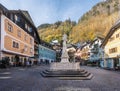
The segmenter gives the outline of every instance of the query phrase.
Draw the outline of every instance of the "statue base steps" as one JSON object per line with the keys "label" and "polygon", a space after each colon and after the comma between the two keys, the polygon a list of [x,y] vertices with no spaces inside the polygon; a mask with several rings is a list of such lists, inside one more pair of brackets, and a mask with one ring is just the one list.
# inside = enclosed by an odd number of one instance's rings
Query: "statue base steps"
{"label": "statue base steps", "polygon": [[80,69],[80,63],[74,63],[62,62],[60,63],[51,63],[50,68],[49,70],[45,70],[41,72],[41,75],[44,77],[52,78],[56,78],[62,80],[88,80],[92,79],[93,75],[87,71],[82,69]]}
{"label": "statue base steps", "polygon": [[93,75],[90,73],[84,70],[74,71],[76,70],[72,71],[74,70],[63,70],[65,71],[61,70],[57,71],[45,70],[46,71],[42,71],[41,74],[43,77],[52,78],[54,78],[62,80],[88,80],[92,79]]}

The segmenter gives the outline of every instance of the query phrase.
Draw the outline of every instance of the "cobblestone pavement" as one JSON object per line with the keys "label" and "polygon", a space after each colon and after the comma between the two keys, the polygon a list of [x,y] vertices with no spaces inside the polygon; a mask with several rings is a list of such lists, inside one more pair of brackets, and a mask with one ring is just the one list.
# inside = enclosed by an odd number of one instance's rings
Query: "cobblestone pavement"
{"label": "cobblestone pavement", "polygon": [[27,68],[13,68],[0,70],[0,91],[120,91],[120,72],[106,70],[94,67],[81,67],[92,73],[95,76],[90,80],[60,80],[53,78],[45,78],[41,77],[40,72],[48,67],[44,66],[33,66],[35,67]]}

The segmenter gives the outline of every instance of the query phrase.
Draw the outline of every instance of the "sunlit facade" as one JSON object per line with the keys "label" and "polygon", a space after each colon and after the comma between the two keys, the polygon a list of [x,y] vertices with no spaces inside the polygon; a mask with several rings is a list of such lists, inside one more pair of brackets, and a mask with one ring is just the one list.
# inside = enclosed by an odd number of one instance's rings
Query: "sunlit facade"
{"label": "sunlit facade", "polygon": [[120,22],[119,22],[114,25],[113,26],[110,30],[103,42],[101,46],[104,50],[104,67],[107,68],[116,69],[120,68]]}
{"label": "sunlit facade", "polygon": [[[35,55],[35,51],[34,47],[35,47],[35,42],[37,38],[36,38],[37,36],[36,27],[35,27],[33,22],[28,12],[23,10],[9,10],[5,8],[5,7],[0,4],[0,59],[2,59],[6,57],[7,57],[11,60],[9,61],[13,61],[17,60],[17,62],[24,61],[22,60],[27,60],[28,58],[36,56]],[[36,45],[38,45],[38,41],[37,43]]]}

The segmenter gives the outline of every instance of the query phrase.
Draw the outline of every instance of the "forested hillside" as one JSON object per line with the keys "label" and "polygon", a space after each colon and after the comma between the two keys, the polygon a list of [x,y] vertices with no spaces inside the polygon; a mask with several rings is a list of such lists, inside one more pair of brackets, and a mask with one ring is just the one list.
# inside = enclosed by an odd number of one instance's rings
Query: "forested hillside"
{"label": "forested hillside", "polygon": [[57,40],[56,39],[59,41],[61,41],[61,40],[63,33],[66,33],[69,37],[69,35],[72,30],[74,26],[75,28],[76,22],[72,21],[69,19],[63,22],[61,21],[59,21],[53,24],[43,24],[38,27],[38,31],[40,35],[41,39],[45,40],[45,41],[49,42],[53,40]]}
{"label": "forested hillside", "polygon": [[64,32],[67,33],[69,42],[74,43],[80,42],[83,41],[93,40],[93,38],[97,35],[102,35],[106,36],[109,30],[112,26],[120,17],[120,7],[120,0],[108,0],[101,2],[94,6],[91,10],[87,12],[79,19],[77,25],[76,22],[72,21],[69,19],[63,22],[59,21],[53,24],[43,24],[38,27],[38,31],[40,35],[41,39],[46,40],[44,41],[50,42],[51,40],[58,39],[60,42],[61,38],[61,37]]}

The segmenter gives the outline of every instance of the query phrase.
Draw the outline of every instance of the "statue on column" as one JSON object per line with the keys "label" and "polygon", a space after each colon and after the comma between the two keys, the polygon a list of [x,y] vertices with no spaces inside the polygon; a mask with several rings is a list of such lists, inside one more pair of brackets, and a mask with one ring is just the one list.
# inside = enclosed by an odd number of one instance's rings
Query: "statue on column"
{"label": "statue on column", "polygon": [[67,40],[67,36],[68,35],[64,34],[62,40],[63,38],[63,44],[62,51],[61,62],[69,62],[68,58],[69,60],[69,57],[67,52],[67,48],[66,44]]}

